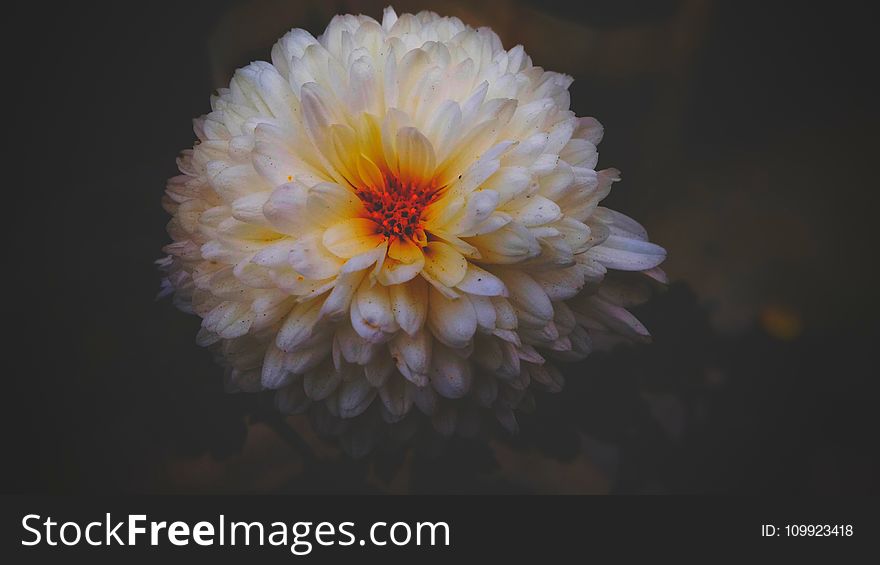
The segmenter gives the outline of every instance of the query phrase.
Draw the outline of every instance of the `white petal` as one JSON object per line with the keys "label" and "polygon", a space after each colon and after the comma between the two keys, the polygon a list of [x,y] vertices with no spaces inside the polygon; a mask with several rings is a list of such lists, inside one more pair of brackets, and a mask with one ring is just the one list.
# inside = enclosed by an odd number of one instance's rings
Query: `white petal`
{"label": "white petal", "polygon": [[578,121],[578,126],[575,133],[576,136],[587,140],[596,145],[601,141],[604,133],[604,129],[601,123],[593,117],[581,117]]}
{"label": "white petal", "polygon": [[518,433],[519,427],[513,410],[506,404],[502,402],[497,402],[495,405],[495,413],[496,417],[501,424],[509,433],[514,434]]}
{"label": "white petal", "polygon": [[371,251],[366,252],[351,258],[343,264],[341,271],[344,273],[359,271],[366,269],[384,260],[387,250],[387,241],[382,243],[377,247]]}
{"label": "white petal", "polygon": [[487,219],[495,210],[499,203],[499,194],[491,190],[481,190],[467,195],[465,208],[454,222],[444,228],[445,230],[455,234],[467,233],[472,232],[474,228]]}
{"label": "white petal", "polygon": [[263,207],[271,195],[269,191],[262,191],[238,198],[232,204],[232,215],[239,221],[261,225],[267,225],[267,221],[263,213]]}
{"label": "white petal", "polygon": [[277,229],[294,236],[298,236],[311,228],[311,223],[306,212],[306,201],[308,189],[297,182],[280,185],[273,192],[263,208],[263,214]]}
{"label": "white petal", "polygon": [[364,319],[357,302],[353,302],[350,309],[350,318],[352,326],[359,336],[371,343],[381,343],[386,340],[387,334],[379,327],[373,325]]}
{"label": "white petal", "polygon": [[499,194],[499,204],[503,204],[518,197],[526,192],[532,182],[532,176],[526,167],[504,167],[499,170],[483,184],[484,190],[492,190]]}
{"label": "white petal", "polygon": [[292,267],[298,272],[310,279],[321,280],[335,276],[342,266],[343,260],[328,251],[322,243],[322,233],[316,231],[304,235],[296,240],[289,253],[289,260]]}
{"label": "white petal", "polygon": [[512,330],[517,328],[518,322],[515,310],[508,299],[501,297],[493,297],[492,300],[496,310],[496,327],[503,329]]}
{"label": "white petal", "polygon": [[430,334],[423,329],[412,336],[402,333],[398,334],[389,345],[393,357],[398,367],[407,379],[419,386],[426,384],[431,361],[432,339]]}
{"label": "white petal", "polygon": [[488,333],[495,329],[496,316],[497,316],[495,308],[490,297],[470,295],[465,298],[470,299],[476,315],[478,327],[483,331]]}
{"label": "white petal", "polygon": [[637,318],[624,308],[608,302],[597,296],[592,296],[589,301],[593,313],[597,314],[601,322],[616,332],[633,339],[640,339],[647,338],[651,335],[648,330]]}
{"label": "white petal", "polygon": [[549,269],[535,272],[533,277],[541,286],[544,291],[551,300],[556,301],[567,300],[576,296],[584,285],[584,278],[581,270],[576,267],[557,269]]}
{"label": "white petal", "polygon": [[306,205],[306,212],[310,221],[322,227],[329,227],[343,220],[357,216],[362,211],[363,206],[357,195],[350,190],[334,183],[321,183],[311,188],[308,193]]}
{"label": "white petal", "polygon": [[483,296],[507,296],[508,292],[502,280],[485,270],[471,263],[468,263],[466,274],[462,280],[457,284],[457,288],[471,294]]}
{"label": "white petal", "polygon": [[432,332],[439,341],[453,348],[462,348],[468,345],[476,330],[477,324],[476,314],[470,301],[465,298],[449,299],[432,287],[430,294],[430,305],[428,309],[428,323]]}
{"label": "white petal", "polygon": [[619,212],[603,207],[597,207],[594,212],[593,217],[608,225],[611,230],[611,234],[644,241],[648,241],[648,235],[646,229],[635,220]]}
{"label": "white petal", "polygon": [[333,289],[324,302],[321,311],[321,317],[326,317],[332,320],[337,320],[345,316],[348,312],[354,292],[360,284],[365,274],[362,270],[356,272],[344,273],[337,277]]}
{"label": "white petal", "polygon": [[389,379],[387,383],[379,389],[379,394],[384,406],[392,415],[400,417],[408,413],[413,403],[413,391],[415,387],[404,379],[397,376],[393,378]]}
{"label": "white petal", "polygon": [[378,328],[385,332],[395,332],[398,328],[392,309],[388,288],[380,284],[370,285],[366,279],[360,285],[355,298],[360,314],[368,325]]}
{"label": "white petal", "polygon": [[351,418],[363,413],[375,397],[377,391],[369,383],[365,378],[361,377],[344,383],[338,389],[339,416],[343,418]]}
{"label": "white petal", "polygon": [[297,304],[286,318],[275,339],[276,346],[282,351],[291,352],[307,340],[312,337],[319,315],[321,305],[319,301],[310,301]]}
{"label": "white petal", "polygon": [[461,398],[469,392],[472,381],[471,367],[468,361],[450,352],[446,347],[435,348],[431,370],[430,379],[432,387],[442,396],[448,398]]}
{"label": "white petal", "polygon": [[507,208],[507,212],[517,221],[526,226],[537,226],[553,222],[562,216],[562,212],[557,204],[549,199],[537,194],[532,194],[521,199],[522,205],[517,208]]}
{"label": "white petal", "polygon": [[390,31],[398,19],[398,17],[393,7],[389,6],[384,8],[382,22],[382,28],[387,31]]}
{"label": "white petal", "polygon": [[290,252],[296,243],[296,240],[289,238],[285,238],[264,248],[252,258],[252,262],[263,267],[278,267],[288,265]]}
{"label": "white petal", "polygon": [[230,203],[238,199],[259,191],[264,191],[269,188],[250,164],[236,165],[230,166],[226,163],[215,161],[210,164],[208,171],[209,179],[212,186],[217,193],[223,200]]}
{"label": "white petal", "polygon": [[311,346],[301,348],[285,354],[285,365],[287,369],[294,373],[299,374],[304,373],[316,367],[326,360],[330,352],[331,343],[328,338],[321,340],[312,340],[315,342]]}
{"label": "white petal", "polygon": [[638,271],[651,269],[658,266],[665,260],[666,250],[655,244],[637,239],[630,239],[615,235],[611,235],[600,245],[592,248],[589,252],[592,257],[608,268],[629,271]]}
{"label": "white petal", "polygon": [[530,326],[544,327],[553,317],[553,306],[545,291],[534,279],[524,272],[512,270],[506,270],[502,277],[510,293],[510,299],[517,312],[517,316],[520,322],[529,322]]}
{"label": "white petal", "polygon": [[454,287],[463,279],[467,271],[468,262],[458,251],[448,244],[438,241],[431,241],[423,250],[425,258],[424,271],[434,280],[447,287]]}
{"label": "white petal", "polygon": [[290,383],[292,379],[292,375],[286,368],[284,362],[285,353],[276,347],[270,345],[264,358],[262,367],[261,378],[262,386],[268,389],[278,389],[283,387]]}
{"label": "white petal", "polygon": [[412,393],[414,402],[424,414],[431,415],[435,412],[438,402],[437,395],[432,386],[427,385],[422,387],[417,387]]}
{"label": "white petal", "polygon": [[384,351],[374,356],[371,361],[364,366],[364,371],[366,379],[375,387],[381,387],[393,373],[395,366],[395,362],[391,355]]}
{"label": "white petal", "polygon": [[324,399],[332,394],[340,383],[342,379],[342,375],[337,371],[333,370],[325,365],[318,369],[306,373],[303,379],[303,385],[305,393],[310,399],[315,401]]}
{"label": "white petal", "polygon": [[511,223],[491,233],[474,237],[469,240],[480,252],[483,261],[489,263],[504,264],[515,263],[540,254],[540,245],[534,236],[529,232],[527,228],[517,223]]}
{"label": "white petal", "polygon": [[428,286],[421,278],[417,278],[404,284],[396,285],[390,287],[391,306],[397,323],[408,334],[413,335],[421,328],[425,321],[428,307]]}

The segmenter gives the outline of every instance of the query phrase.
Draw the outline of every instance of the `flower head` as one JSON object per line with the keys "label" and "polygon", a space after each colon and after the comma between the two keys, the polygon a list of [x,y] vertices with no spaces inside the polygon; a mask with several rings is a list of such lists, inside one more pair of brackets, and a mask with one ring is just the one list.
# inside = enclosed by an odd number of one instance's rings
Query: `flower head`
{"label": "flower head", "polygon": [[272,50],[272,63],[257,62],[237,71],[229,86],[211,100],[212,112],[195,121],[196,144],[179,158],[180,175],[169,180],[164,204],[170,215],[165,286],[180,307],[203,318],[198,342],[215,345],[226,365],[229,387],[242,390],[276,389],[280,408],[298,412],[315,403],[337,418],[353,418],[373,405],[387,422],[396,422],[415,409],[432,416],[438,429],[451,432],[459,406],[489,407],[505,426],[515,428],[514,409],[528,400],[531,386],[559,390],[563,383],[551,360],[578,360],[588,354],[596,337],[615,335],[642,340],[648,331],[624,308],[643,299],[647,277],[662,279],[663,248],[649,242],[642,226],[622,214],[597,206],[620,177],[615,169],[595,170],[602,127],[594,118],[577,118],[569,108],[570,77],[535,67],[520,45],[506,51],[495,33],[430,13],[396,15],[389,7],[380,23],[366,16],[336,16],[318,39],[297,28],[281,38]]}

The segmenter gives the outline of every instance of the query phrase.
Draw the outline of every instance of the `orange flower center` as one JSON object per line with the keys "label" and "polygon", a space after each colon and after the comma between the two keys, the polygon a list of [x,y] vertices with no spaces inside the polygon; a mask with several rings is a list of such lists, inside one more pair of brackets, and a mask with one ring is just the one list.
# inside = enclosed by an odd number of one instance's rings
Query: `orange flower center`
{"label": "orange flower center", "polygon": [[407,237],[412,238],[421,227],[422,215],[427,206],[433,202],[438,194],[433,182],[416,182],[404,183],[395,177],[391,176],[385,178],[384,186],[375,189],[370,187],[360,189],[356,192],[363,202],[367,211],[367,216],[378,224],[380,228],[379,232],[388,237]]}

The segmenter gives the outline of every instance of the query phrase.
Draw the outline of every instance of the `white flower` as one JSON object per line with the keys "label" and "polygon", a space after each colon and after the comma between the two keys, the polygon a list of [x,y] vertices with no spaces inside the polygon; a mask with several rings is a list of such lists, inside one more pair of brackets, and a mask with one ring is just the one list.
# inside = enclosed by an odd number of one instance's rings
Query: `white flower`
{"label": "white flower", "polygon": [[196,145],[179,158],[180,175],[169,180],[164,205],[170,214],[168,256],[161,263],[178,306],[203,318],[198,343],[216,346],[227,366],[228,385],[239,390],[276,389],[279,407],[292,413],[321,402],[337,418],[354,418],[375,402],[387,422],[398,421],[415,408],[431,416],[438,430],[452,431],[458,406],[477,405],[492,409],[504,426],[516,428],[513,412],[535,386],[557,391],[563,383],[551,360],[578,360],[589,354],[593,338],[610,333],[638,340],[649,333],[625,308],[643,298],[638,275],[614,276],[613,271],[636,271],[661,280],[664,252],[635,220],[598,205],[619,178],[616,169],[594,170],[603,127],[593,118],[578,118],[568,109],[570,77],[535,67],[520,45],[505,51],[496,33],[428,12],[398,16],[388,7],[381,23],[365,16],[336,16],[318,39],[296,28],[272,48],[272,63],[257,62],[237,71],[229,86],[211,100],[212,112],[195,121]]}

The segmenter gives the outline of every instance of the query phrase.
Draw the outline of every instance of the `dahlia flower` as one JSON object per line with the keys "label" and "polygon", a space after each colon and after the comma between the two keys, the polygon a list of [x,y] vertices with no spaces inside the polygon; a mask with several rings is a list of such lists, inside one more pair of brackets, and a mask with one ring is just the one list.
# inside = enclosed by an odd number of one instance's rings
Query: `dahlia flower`
{"label": "dahlia flower", "polygon": [[164,287],[180,308],[203,318],[197,343],[214,346],[226,366],[227,386],[238,391],[276,390],[278,407],[294,413],[318,405],[335,418],[350,419],[372,407],[390,424],[416,411],[429,415],[439,431],[454,431],[457,413],[463,406],[489,408],[505,427],[516,429],[514,410],[529,402],[532,387],[560,390],[563,378],[552,362],[578,360],[589,354],[594,340],[611,335],[644,340],[649,332],[624,308],[642,300],[649,277],[662,281],[663,248],[649,242],[644,228],[629,217],[598,205],[619,178],[617,169],[595,170],[603,127],[592,117],[579,118],[569,109],[571,77],[535,67],[520,45],[506,51],[496,33],[428,12],[398,15],[389,7],[380,22],[365,16],[336,16],[318,39],[301,29],[290,30],[271,50],[271,62],[255,62],[237,71],[229,86],[211,99],[211,112],[193,122],[198,141],[177,160],[181,174],[169,180],[163,203],[172,218],[167,229],[173,242],[164,248]]}

